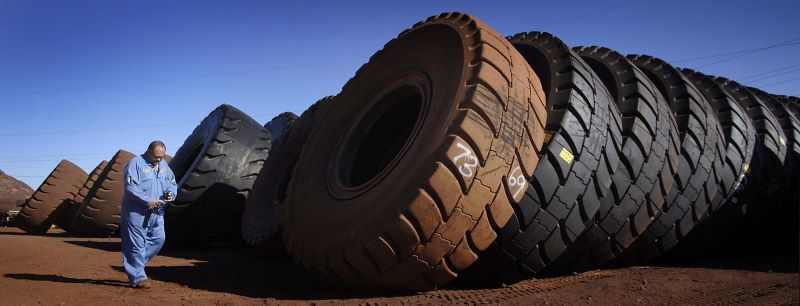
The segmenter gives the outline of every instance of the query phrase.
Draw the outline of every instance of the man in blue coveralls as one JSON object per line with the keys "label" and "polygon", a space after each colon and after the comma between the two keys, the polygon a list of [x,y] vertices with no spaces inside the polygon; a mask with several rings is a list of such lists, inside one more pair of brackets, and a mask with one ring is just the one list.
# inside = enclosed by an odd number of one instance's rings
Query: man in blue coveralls
{"label": "man in blue coveralls", "polygon": [[124,193],[122,202],[120,232],[124,267],[132,287],[137,288],[151,288],[144,270],[145,264],[154,258],[165,242],[164,221],[164,213],[165,203],[171,201],[177,194],[177,186],[174,175],[164,158],[166,149],[162,141],[153,141],[145,153],[130,160],[125,169]]}

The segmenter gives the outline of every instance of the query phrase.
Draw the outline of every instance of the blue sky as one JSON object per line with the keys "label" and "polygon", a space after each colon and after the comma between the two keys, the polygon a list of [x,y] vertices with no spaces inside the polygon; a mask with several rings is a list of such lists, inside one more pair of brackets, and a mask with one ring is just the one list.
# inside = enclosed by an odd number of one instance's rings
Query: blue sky
{"label": "blue sky", "polygon": [[[676,65],[732,78],[777,94],[800,96],[800,31],[796,18],[800,1],[693,1],[621,0],[597,1],[310,1],[46,1],[0,0],[0,169],[36,188],[62,158],[70,160],[88,171],[121,148],[139,154],[151,140],[160,139],[166,142],[169,154],[173,154],[200,121],[220,103],[232,104],[263,124],[282,111],[301,112],[320,97],[335,94],[363,63],[389,40],[418,21],[442,12],[459,11],[469,13],[506,35],[528,31],[550,31],[571,46],[601,45],[627,54],[652,54]],[[693,58],[770,46],[788,41],[787,45],[754,52],[686,61]]]}

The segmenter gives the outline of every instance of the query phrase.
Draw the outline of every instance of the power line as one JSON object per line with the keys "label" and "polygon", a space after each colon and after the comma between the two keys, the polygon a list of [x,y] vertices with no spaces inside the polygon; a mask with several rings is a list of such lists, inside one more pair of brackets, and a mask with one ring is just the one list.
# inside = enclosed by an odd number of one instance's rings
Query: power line
{"label": "power line", "polygon": [[55,157],[68,157],[83,156],[106,155],[111,155],[115,154],[113,152],[109,153],[107,152],[103,152],[105,153],[84,153],[66,154],[44,155],[23,155],[25,156],[20,155],[16,156],[10,155],[0,155],[0,159],[13,158],[32,158]]}
{"label": "power line", "polygon": [[743,81],[756,77],[764,75],[767,75],[776,72],[788,69],[795,67],[800,66],[800,64],[795,64],[789,66],[783,67],[776,69],[764,72],[751,75],[737,79],[737,81],[741,83]]}
{"label": "power line", "polygon": [[754,79],[753,79],[747,82],[751,82],[750,83],[759,81],[767,79],[770,79],[775,77],[784,75],[798,71],[800,71],[800,68],[796,68],[798,69],[795,69],[783,72]]}
{"label": "power line", "polygon": [[790,79],[773,83],[768,84],[764,85],[759,85],[760,88],[769,87],[775,85],[783,84],[786,83],[798,80],[800,80],[800,77],[795,78],[791,79]]}
{"label": "power line", "polygon": [[[103,128],[91,129],[75,130],[63,131],[50,131],[32,132],[22,133],[0,134],[0,137],[36,136],[43,135],[68,134],[97,132],[99,132],[122,130],[133,129],[156,127],[171,126],[191,124],[197,124],[203,121],[187,121],[185,122],[166,123],[158,124],[144,125],[120,127]],[[259,114],[251,116],[252,117],[273,116],[279,113],[272,113],[270,114]]]}
{"label": "power line", "polygon": [[221,77],[271,71],[275,70],[315,66],[328,65],[354,61],[356,58],[347,58],[345,59],[331,60],[313,63],[302,63],[287,65],[283,65],[243,70],[215,73],[195,75],[179,77],[129,82],[74,88],[49,89],[24,92],[0,92],[0,97],[10,97],[40,94],[91,90],[98,89],[125,87],[157,83],[172,82],[199,79]]}
{"label": "power line", "polygon": [[[721,57],[725,56],[738,55],[742,56],[751,54],[757,52],[775,48],[785,47],[800,44],[800,42],[794,42],[800,40],[800,36],[788,40],[780,43],[751,49],[735,51],[727,52],[716,54],[684,59],[670,61],[670,63],[675,64],[685,62],[701,60],[705,59]],[[743,55],[741,54],[746,53]]]}

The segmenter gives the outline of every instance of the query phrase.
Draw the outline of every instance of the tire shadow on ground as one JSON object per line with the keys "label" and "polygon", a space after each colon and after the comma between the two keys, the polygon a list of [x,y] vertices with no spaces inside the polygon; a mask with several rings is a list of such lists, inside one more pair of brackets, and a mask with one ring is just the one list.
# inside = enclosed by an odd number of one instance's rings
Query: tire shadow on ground
{"label": "tire shadow on ground", "polygon": [[202,261],[189,266],[155,266],[147,268],[148,276],[155,280],[179,284],[190,288],[218,292],[224,292],[254,298],[274,298],[280,300],[309,300],[365,298],[408,295],[412,293],[392,292],[334,287],[313,275],[291,260],[264,255],[253,249],[192,251],[170,249],[164,256],[180,257],[198,259]]}
{"label": "tire shadow on ground", "polygon": [[[287,255],[275,251],[246,247],[206,248],[182,249],[166,245],[158,256],[186,259],[195,262],[179,266],[147,265],[146,272],[151,279],[176,284],[194,289],[216,292],[224,292],[252,298],[270,298],[292,300],[345,299],[401,296],[415,294],[410,292],[399,292],[335,287],[313,275],[289,259]],[[82,247],[116,253],[121,251],[119,241],[66,240],[66,243]],[[125,273],[121,266],[111,266],[114,270]],[[68,278],[63,282],[71,282]]]}
{"label": "tire shadow on ground", "polygon": [[90,279],[74,278],[58,275],[47,275],[39,274],[21,273],[13,274],[15,273],[4,274],[4,277],[21,280],[44,281],[64,283],[68,283],[89,284],[110,286],[117,287],[129,287],[128,283],[124,281],[114,280],[102,280]]}

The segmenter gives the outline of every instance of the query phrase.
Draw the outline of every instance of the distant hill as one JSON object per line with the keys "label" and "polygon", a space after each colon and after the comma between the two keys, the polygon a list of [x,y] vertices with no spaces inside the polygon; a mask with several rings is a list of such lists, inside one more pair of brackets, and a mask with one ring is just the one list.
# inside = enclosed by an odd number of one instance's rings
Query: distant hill
{"label": "distant hill", "polygon": [[23,205],[24,201],[32,195],[33,191],[28,185],[8,175],[1,170],[0,171],[0,210],[8,210],[16,208]]}

